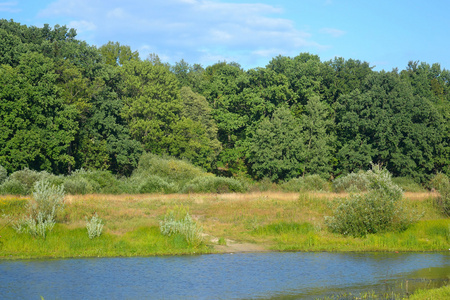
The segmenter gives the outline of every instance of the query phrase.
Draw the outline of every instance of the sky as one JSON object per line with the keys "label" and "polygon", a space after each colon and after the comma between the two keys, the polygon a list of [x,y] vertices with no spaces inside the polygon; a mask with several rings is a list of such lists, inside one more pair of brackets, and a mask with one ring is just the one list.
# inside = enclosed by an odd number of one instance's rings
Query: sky
{"label": "sky", "polygon": [[376,70],[405,69],[409,61],[420,61],[430,64],[439,63],[442,68],[450,69],[450,1],[442,0],[269,0],[116,0],[0,0],[0,18],[14,21],[28,26],[61,25],[77,29],[77,38],[98,47],[111,41],[130,46],[133,51],[137,50],[143,60],[153,53],[157,54],[163,62],[175,63],[182,59],[191,64],[198,63],[205,67],[221,61],[237,62],[245,69],[264,67],[275,57],[279,55],[294,57],[302,52],[318,55],[324,62],[338,57],[366,61]]}

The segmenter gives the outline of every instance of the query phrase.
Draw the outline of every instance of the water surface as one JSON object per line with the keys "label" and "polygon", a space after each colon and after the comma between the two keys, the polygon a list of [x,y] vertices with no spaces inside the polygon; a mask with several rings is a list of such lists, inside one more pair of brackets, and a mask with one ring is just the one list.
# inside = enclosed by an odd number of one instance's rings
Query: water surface
{"label": "water surface", "polygon": [[450,254],[444,253],[258,253],[222,254],[192,256],[72,259],[0,261],[0,294],[2,299],[39,299],[39,295],[47,299],[313,299],[345,291],[353,294],[371,290],[386,292],[400,288],[405,289],[406,280],[410,292],[417,286],[429,287],[442,285],[446,283],[450,274]]}

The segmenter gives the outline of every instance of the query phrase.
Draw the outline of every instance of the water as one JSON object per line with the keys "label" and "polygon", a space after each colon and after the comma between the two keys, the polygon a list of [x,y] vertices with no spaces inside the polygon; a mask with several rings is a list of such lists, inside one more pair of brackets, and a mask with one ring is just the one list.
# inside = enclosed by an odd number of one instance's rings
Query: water
{"label": "water", "polygon": [[0,261],[0,294],[2,299],[39,299],[39,295],[47,299],[312,299],[345,291],[353,294],[370,290],[385,292],[401,287],[405,290],[406,280],[410,290],[422,283],[427,287],[443,285],[447,282],[450,275],[450,254],[444,253],[254,253],[191,256],[118,258],[69,259],[41,260]]}

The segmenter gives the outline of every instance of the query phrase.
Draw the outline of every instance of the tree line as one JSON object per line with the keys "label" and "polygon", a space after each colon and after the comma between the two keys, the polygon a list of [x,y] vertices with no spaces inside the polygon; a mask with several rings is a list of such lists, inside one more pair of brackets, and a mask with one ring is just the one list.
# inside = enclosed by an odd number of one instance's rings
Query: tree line
{"label": "tree line", "polygon": [[276,56],[264,67],[245,70],[236,62],[220,62],[206,67],[181,61],[174,64],[163,63],[156,54],[141,60],[138,52],[117,42],[110,42],[98,48],[76,38],[76,31],[60,25],[39,27],[22,25],[11,20],[0,20],[0,163],[9,173],[26,168],[49,171],[55,174],[69,174],[78,168],[108,170],[115,174],[129,176],[136,168],[140,157],[145,152],[181,158],[218,175],[244,177],[256,179],[268,178],[275,183],[314,173],[328,180],[355,171],[369,169],[372,163],[383,166],[396,177],[408,177],[420,182],[427,181],[431,175],[441,172],[450,175],[449,121],[450,117],[450,72],[437,64],[411,61],[404,70],[376,71],[365,61],[339,58],[322,62],[317,55],[302,53],[294,57]]}

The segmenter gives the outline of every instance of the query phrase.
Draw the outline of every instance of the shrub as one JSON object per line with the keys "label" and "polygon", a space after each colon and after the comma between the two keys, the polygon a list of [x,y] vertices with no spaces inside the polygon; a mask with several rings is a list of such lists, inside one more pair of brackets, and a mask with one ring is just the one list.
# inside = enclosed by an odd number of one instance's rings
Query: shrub
{"label": "shrub", "polygon": [[333,182],[333,190],[336,192],[356,192],[367,191],[370,183],[367,177],[367,173],[361,170],[356,173],[352,172],[344,176],[337,177]]}
{"label": "shrub", "polygon": [[443,186],[447,185],[449,181],[449,180],[448,176],[442,173],[436,173],[431,179],[428,184],[428,188],[431,190],[438,190]]}
{"label": "shrub", "polygon": [[152,175],[145,178],[139,187],[139,193],[174,193],[178,191],[178,187],[173,183],[169,183],[160,177],[155,175]]}
{"label": "shrub", "polygon": [[202,176],[194,179],[187,183],[183,188],[181,192],[186,193],[213,193],[246,192],[246,187],[241,182],[233,178],[222,177],[208,176]]}
{"label": "shrub", "polygon": [[392,179],[393,183],[394,183],[400,187],[401,187],[403,191],[408,192],[424,192],[425,190],[423,186],[419,183],[418,183],[411,178],[407,177],[397,177]]}
{"label": "shrub", "polygon": [[160,177],[164,179],[168,182],[173,182],[179,184],[180,186],[196,177],[204,175],[206,173],[203,170],[185,161],[177,159],[170,157],[164,157],[158,156],[154,154],[146,153],[140,159],[139,164],[136,170],[134,175],[155,175]]}
{"label": "shrub", "polygon": [[102,233],[103,228],[102,219],[99,218],[96,212],[95,214],[89,221],[87,217],[86,218],[86,227],[88,234],[89,238],[92,239],[96,237],[99,237]]}
{"label": "shrub", "polygon": [[281,185],[282,190],[290,192],[295,192],[318,191],[329,191],[329,185],[327,181],[318,175],[305,175],[307,176],[292,179],[286,182]]}
{"label": "shrub", "polygon": [[19,181],[16,179],[9,178],[0,186],[0,190],[1,194],[20,195],[27,195],[29,191],[27,187]]}
{"label": "shrub", "polygon": [[20,181],[19,182],[26,188],[27,192],[27,194],[31,193],[33,187],[36,182],[42,180],[47,179],[53,175],[45,171],[39,172],[25,168],[25,169],[18,171],[14,172],[10,175],[8,179]]}
{"label": "shrub", "polygon": [[179,207],[174,210],[171,210],[166,213],[162,221],[160,221],[160,230],[163,235],[170,236],[174,234],[179,234],[184,237],[189,245],[195,246],[200,244],[203,240],[203,228],[196,223],[189,214],[183,207]]}
{"label": "shrub", "polygon": [[450,217],[450,182],[447,177],[447,180],[441,180],[437,186],[437,190],[440,194],[435,203],[438,208],[445,216]]}
{"label": "shrub", "polygon": [[368,188],[368,192],[364,194],[354,194],[347,198],[338,200],[332,217],[326,217],[326,224],[332,232],[358,237],[373,233],[395,230],[404,230],[421,216],[417,214],[412,213],[408,215],[402,203],[402,189],[392,182],[391,174],[386,170],[382,169],[378,166],[373,166],[372,170],[366,172],[367,178],[369,182]]}
{"label": "shrub", "polygon": [[54,225],[55,225],[57,213],[63,210],[64,206],[64,190],[62,186],[55,186],[50,184],[48,180],[43,180],[35,183],[34,185],[33,200],[27,204],[28,214],[13,225],[17,232],[20,233],[26,232],[34,236],[46,237],[47,232],[52,230]]}
{"label": "shrub", "polygon": [[7,171],[4,167],[0,165],[0,184],[1,184],[6,180],[7,176]]}
{"label": "shrub", "polygon": [[86,194],[93,193],[93,188],[90,182],[85,178],[78,176],[71,176],[64,180],[64,190],[69,194],[75,195],[76,194]]}
{"label": "shrub", "polygon": [[272,191],[276,191],[280,189],[278,184],[274,182],[267,177],[264,177],[264,178],[255,183],[250,184],[250,191],[253,192],[259,192]]}

